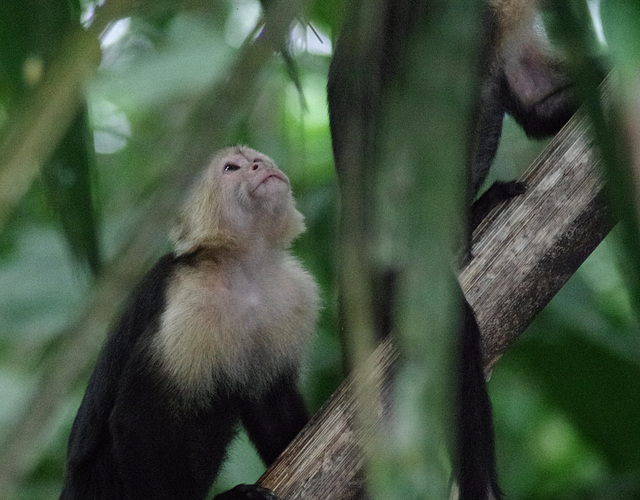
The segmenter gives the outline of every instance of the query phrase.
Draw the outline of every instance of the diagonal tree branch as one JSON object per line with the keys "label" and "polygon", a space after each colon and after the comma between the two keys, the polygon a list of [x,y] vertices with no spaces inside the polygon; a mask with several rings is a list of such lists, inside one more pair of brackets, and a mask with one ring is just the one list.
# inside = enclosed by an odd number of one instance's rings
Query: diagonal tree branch
{"label": "diagonal tree branch", "polygon": [[[489,370],[615,225],[603,200],[603,184],[597,168],[598,160],[592,146],[587,117],[580,111],[556,137],[523,176],[529,188],[525,194],[495,209],[478,227],[473,238],[473,259],[461,272],[459,278],[465,295],[476,311],[483,336],[485,367]],[[355,402],[352,397],[352,381],[347,379],[277,461],[262,477],[260,482],[288,500],[309,499],[355,500],[364,496],[358,434],[352,422]],[[379,387],[389,386],[395,351],[390,341],[384,341],[371,360],[371,369]]]}
{"label": "diagonal tree branch", "polygon": [[598,172],[596,151],[592,148],[587,117],[580,111],[551,143],[525,173],[522,180],[528,185],[527,192],[502,209],[491,214],[474,233],[473,246],[474,258],[460,274],[459,278],[467,299],[476,312],[483,335],[483,347],[486,369],[491,369],[503,353],[517,338],[560,289],[614,226],[603,197],[604,184]]}

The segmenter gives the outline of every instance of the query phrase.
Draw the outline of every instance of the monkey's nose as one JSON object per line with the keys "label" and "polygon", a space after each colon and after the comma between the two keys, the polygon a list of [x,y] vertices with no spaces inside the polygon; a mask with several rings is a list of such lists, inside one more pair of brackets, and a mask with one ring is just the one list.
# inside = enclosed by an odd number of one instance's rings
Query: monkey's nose
{"label": "monkey's nose", "polygon": [[254,163],[251,168],[252,171],[254,171],[261,167],[260,166],[258,163]]}

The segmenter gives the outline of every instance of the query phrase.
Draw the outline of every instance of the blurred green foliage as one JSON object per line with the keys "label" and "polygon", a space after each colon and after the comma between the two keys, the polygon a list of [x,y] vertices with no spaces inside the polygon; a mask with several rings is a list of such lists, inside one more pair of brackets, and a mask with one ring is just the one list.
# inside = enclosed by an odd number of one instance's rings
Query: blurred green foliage
{"label": "blurred green foliage", "polygon": [[[185,103],[193,102],[214,84],[224,80],[244,40],[252,34],[261,11],[258,0],[223,0],[216,2],[162,3],[172,8],[123,17],[102,34],[103,63],[85,91],[89,121],[81,121],[66,133],[79,142],[77,153],[59,156],[63,169],[35,180],[0,231],[0,446],[18,420],[26,402],[33,393],[44,362],[59,343],[62,331],[80,314],[92,286],[84,263],[112,259],[125,242],[136,218],[165,177],[167,164],[147,161],[168,138],[169,125],[182,119]],[[495,368],[490,385],[495,411],[498,457],[503,488],[510,499],[640,499],[640,334],[619,261],[620,243],[614,234],[603,243]],[[300,22],[295,29],[290,50],[300,78],[301,95],[290,78],[284,60],[275,55],[258,78],[259,95],[227,141],[247,143],[273,157],[291,178],[300,209],[306,217],[308,231],[296,243],[294,248],[320,282],[325,307],[303,378],[303,390],[310,408],[316,411],[341,380],[334,272],[337,202],[324,89],[332,45],[344,6],[341,0],[309,1],[305,22],[311,22],[319,36]],[[37,66],[38,57],[50,57],[29,41],[28,32],[48,37],[43,47],[54,47],[61,34],[42,29],[42,23],[70,22],[72,2],[35,2],[28,11],[23,2],[2,0],[3,32],[0,48],[0,134],[5,134],[17,102],[16,90]],[[34,500],[58,498],[63,473],[66,439],[86,382],[87,372],[50,418],[31,471],[21,483],[16,498]],[[637,77],[640,12],[628,2],[602,0],[604,28],[615,63]],[[524,169],[545,144],[529,142],[509,119],[492,176],[511,179]],[[231,459],[218,483],[220,488],[257,479],[262,466],[244,437],[229,454]],[[82,19],[87,23],[96,4],[82,2]],[[12,5],[35,16],[19,18],[5,8]],[[38,9],[47,4],[52,13],[44,19]],[[68,179],[78,180],[71,191],[62,190]]]}
{"label": "blurred green foliage", "polygon": [[[31,1],[23,2],[3,2],[0,8],[0,18],[5,26],[0,37],[0,74],[2,78],[1,87],[4,91],[2,105],[9,118],[22,111],[20,106],[34,97],[34,89],[64,45],[65,37],[80,26],[80,7],[77,1],[65,0],[57,0],[45,3]],[[42,167],[42,182],[47,192],[49,201],[57,214],[72,253],[77,259],[86,263],[94,273],[98,272],[101,262],[98,234],[99,228],[93,198],[91,179],[95,159],[92,135],[90,131],[86,107],[82,105],[53,152]]]}

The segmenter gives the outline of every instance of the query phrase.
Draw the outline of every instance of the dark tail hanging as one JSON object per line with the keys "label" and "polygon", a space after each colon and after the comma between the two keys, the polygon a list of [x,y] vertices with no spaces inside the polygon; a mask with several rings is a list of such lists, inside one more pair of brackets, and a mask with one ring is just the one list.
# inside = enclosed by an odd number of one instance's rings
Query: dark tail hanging
{"label": "dark tail hanging", "polygon": [[458,359],[457,410],[455,471],[460,492],[459,500],[502,499],[497,480],[495,461],[495,452],[491,405],[488,395],[484,375],[481,352],[480,331],[473,311],[465,299],[461,329],[459,336]]}

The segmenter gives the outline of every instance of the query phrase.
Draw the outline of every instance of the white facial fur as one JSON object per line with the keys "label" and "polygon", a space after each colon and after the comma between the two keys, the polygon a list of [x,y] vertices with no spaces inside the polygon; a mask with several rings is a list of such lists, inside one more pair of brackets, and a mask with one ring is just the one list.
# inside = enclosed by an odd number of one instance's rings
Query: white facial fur
{"label": "white facial fur", "polygon": [[287,177],[268,156],[245,146],[224,149],[217,153],[183,209],[180,221],[173,233],[177,253],[186,253],[200,246],[229,248],[253,245],[256,238],[266,238],[270,243],[286,248],[295,237],[304,231],[303,217],[296,209]]}

